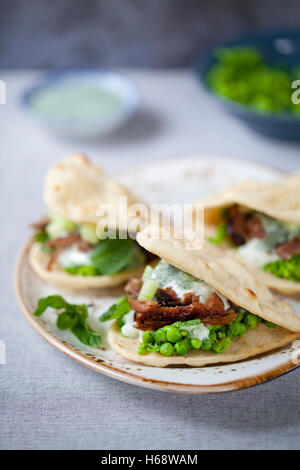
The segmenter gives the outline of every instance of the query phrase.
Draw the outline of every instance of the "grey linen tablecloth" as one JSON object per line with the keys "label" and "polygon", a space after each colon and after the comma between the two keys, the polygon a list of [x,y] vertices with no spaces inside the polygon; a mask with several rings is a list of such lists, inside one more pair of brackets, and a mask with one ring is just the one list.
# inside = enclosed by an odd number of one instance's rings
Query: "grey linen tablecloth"
{"label": "grey linen tablecloth", "polygon": [[76,363],[57,351],[38,336],[24,319],[16,302],[12,284],[12,272],[17,253],[27,236],[27,224],[44,213],[42,199],[43,177],[48,167],[65,154],[75,150],[84,151],[108,169],[111,173],[141,162],[166,156],[205,153],[236,155],[274,164],[289,170],[299,169],[300,148],[298,144],[275,142],[254,134],[239,123],[219,111],[199,88],[191,74],[185,71],[163,72],[130,71],[130,75],[137,81],[143,94],[143,106],[136,118],[117,134],[92,144],[77,144],[58,140],[42,131],[23,115],[16,102],[19,92],[34,78],[34,73],[2,73],[0,77],[7,83],[7,105],[0,105],[1,122],[0,133],[1,176],[0,195],[1,206],[0,281],[0,339],[6,342],[7,360],[5,365],[0,365],[0,448],[7,449],[279,449],[299,449],[300,429],[299,393],[300,383],[300,369],[260,386],[234,393],[204,396],[173,394],[141,388],[116,381],[96,373]]}

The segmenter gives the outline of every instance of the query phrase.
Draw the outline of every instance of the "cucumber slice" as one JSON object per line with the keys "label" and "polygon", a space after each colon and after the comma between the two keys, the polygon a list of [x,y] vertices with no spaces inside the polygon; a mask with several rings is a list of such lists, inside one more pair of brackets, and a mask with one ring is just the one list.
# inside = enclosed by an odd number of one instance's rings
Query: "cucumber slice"
{"label": "cucumber slice", "polygon": [[48,234],[51,239],[57,238],[64,234],[68,232],[71,232],[75,230],[75,224],[72,222],[66,220],[61,217],[57,216],[55,216],[47,226],[46,229],[47,234]]}
{"label": "cucumber slice", "polygon": [[156,281],[150,280],[146,280],[143,284],[138,297],[138,300],[145,301],[147,301],[152,300],[159,286],[159,283]]}
{"label": "cucumber slice", "polygon": [[95,226],[91,224],[82,224],[79,229],[81,237],[85,241],[95,245],[99,242],[96,231],[96,226]]}
{"label": "cucumber slice", "polygon": [[153,270],[153,268],[149,265],[147,265],[144,270],[142,278],[143,281],[147,280],[147,279],[150,275]]}

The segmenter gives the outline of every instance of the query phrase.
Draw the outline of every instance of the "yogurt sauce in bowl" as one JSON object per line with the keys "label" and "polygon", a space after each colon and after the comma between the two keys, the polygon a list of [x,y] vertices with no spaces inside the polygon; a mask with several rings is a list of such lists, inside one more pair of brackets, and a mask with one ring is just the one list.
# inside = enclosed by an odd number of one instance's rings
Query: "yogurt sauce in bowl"
{"label": "yogurt sauce in bowl", "polygon": [[106,71],[87,70],[89,71],[70,71],[47,75],[40,83],[30,88],[22,97],[23,104],[30,113],[43,124],[58,134],[75,137],[95,137],[112,130],[128,119],[133,112],[137,109],[139,101],[139,95],[133,83],[127,78],[117,73]]}

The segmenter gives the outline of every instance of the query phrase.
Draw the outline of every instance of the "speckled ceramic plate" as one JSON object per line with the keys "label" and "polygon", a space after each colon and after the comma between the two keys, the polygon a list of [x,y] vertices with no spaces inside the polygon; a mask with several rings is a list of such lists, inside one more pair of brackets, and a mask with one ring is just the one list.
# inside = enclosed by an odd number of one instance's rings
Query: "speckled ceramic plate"
{"label": "speckled ceramic plate", "polygon": [[[107,326],[98,322],[97,317],[122,294],[122,288],[99,291],[98,295],[72,295],[59,292],[74,303],[92,303],[90,319],[91,326],[101,334],[103,341],[101,348],[97,349],[88,347],[79,342],[70,332],[58,330],[55,323],[57,317],[53,311],[47,311],[41,318],[35,318],[32,314],[39,298],[51,294],[58,293],[57,289],[42,282],[33,272],[28,263],[28,253],[31,242],[29,241],[20,256],[17,267],[15,279],[17,296],[21,308],[26,318],[34,329],[52,345],[70,357],[93,370],[132,384],[168,391],[191,393],[209,393],[236,390],[258,384],[287,372],[296,367],[290,357],[297,345],[291,345],[280,350],[238,363],[197,368],[183,368],[179,367],[165,368],[147,367],[127,361],[112,351],[105,339]],[[191,201],[202,195],[221,189],[235,182],[251,178],[263,180],[274,180],[282,175],[280,170],[245,160],[210,156],[200,156],[198,157],[185,157],[180,159],[158,161],[137,167],[118,176],[121,182],[132,189],[141,198],[148,202],[177,202],[182,203]]]}

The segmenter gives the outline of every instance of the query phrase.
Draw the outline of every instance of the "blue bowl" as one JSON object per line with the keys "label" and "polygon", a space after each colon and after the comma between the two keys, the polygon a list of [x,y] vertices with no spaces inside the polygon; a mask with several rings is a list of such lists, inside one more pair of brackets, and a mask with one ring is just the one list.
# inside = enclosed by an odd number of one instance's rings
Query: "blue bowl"
{"label": "blue bowl", "polygon": [[[208,71],[216,61],[213,48],[206,56],[202,56],[196,63],[195,70],[203,85],[212,97],[228,112],[232,115],[238,118],[255,131],[271,137],[281,139],[300,140],[300,118],[294,117],[291,113],[275,114],[263,114],[235,101],[223,97],[214,92],[208,85],[206,79]],[[246,46],[252,46],[258,48],[262,53],[267,63],[276,65],[280,63],[290,67],[300,66],[300,30],[276,30],[278,31],[260,32],[246,35],[242,37],[218,45],[217,47]],[[296,90],[291,89],[291,94]]]}
{"label": "blue bowl", "polygon": [[[34,84],[21,95],[21,105],[33,118],[45,127],[58,135],[75,138],[94,138],[112,131],[129,119],[139,106],[140,98],[139,93],[135,85],[130,79],[123,75],[113,71],[97,69],[78,69],[46,73]],[[37,92],[61,85],[66,86],[89,86],[111,94],[115,96],[119,102],[118,106],[113,111],[103,115],[88,117],[84,115],[70,118],[59,115],[51,115],[36,109],[32,106],[32,99]]]}

